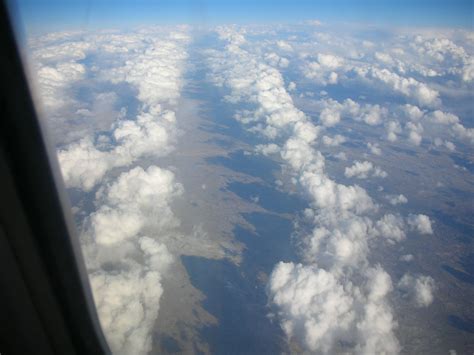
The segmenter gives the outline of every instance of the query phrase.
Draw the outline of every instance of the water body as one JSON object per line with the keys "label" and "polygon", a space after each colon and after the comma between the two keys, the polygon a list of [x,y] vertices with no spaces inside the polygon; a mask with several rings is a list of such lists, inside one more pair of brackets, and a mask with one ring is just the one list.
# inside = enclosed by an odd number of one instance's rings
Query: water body
{"label": "water body", "polygon": [[224,166],[229,169],[256,177],[259,177],[268,182],[273,183],[274,181],[274,173],[280,169],[279,165],[272,160],[253,155],[247,155],[241,150],[232,153],[227,157],[220,156],[208,158],[207,161],[210,164],[216,164]]}
{"label": "water body", "polygon": [[252,213],[244,217],[257,229],[253,232],[237,226],[234,231],[235,237],[246,245],[242,263],[238,266],[227,261],[211,260],[199,257],[185,256],[181,258],[193,285],[205,294],[204,308],[218,319],[218,325],[203,329],[201,333],[202,338],[210,345],[211,352],[217,354],[276,354],[287,351],[285,337],[279,325],[268,317],[270,310],[267,305],[266,284],[267,278],[276,263],[280,261],[293,261],[297,258],[289,237],[293,228],[291,221],[274,215],[263,213]]}
{"label": "water body", "polygon": [[[265,208],[269,212],[249,213],[241,215],[252,228],[235,225],[232,231],[234,238],[245,246],[240,263],[236,264],[226,259],[220,260],[210,259],[199,256],[182,256],[181,261],[185,268],[193,286],[201,291],[206,298],[201,305],[217,319],[217,324],[200,329],[198,335],[208,345],[212,354],[277,354],[288,351],[286,337],[277,321],[268,316],[270,312],[266,290],[267,278],[278,261],[296,261],[297,255],[291,241],[293,222],[288,216],[300,211],[305,203],[298,198],[287,195],[274,188],[275,173],[280,170],[279,164],[265,157],[245,154],[243,149],[237,149],[226,154],[207,158],[206,163],[212,166],[223,166],[236,173],[236,177],[244,175],[261,179],[262,183],[252,184],[234,181],[229,176],[229,183],[220,189],[233,192],[244,201],[250,201],[258,194],[258,201],[252,202]],[[209,135],[209,142],[226,149],[230,148],[225,138],[233,142],[238,141],[253,147],[258,141],[254,134],[250,134],[232,117],[236,107],[222,101],[224,93],[205,82],[206,74],[205,61],[197,49],[189,54],[197,70],[191,74],[188,83],[191,90],[185,92],[189,97],[196,98],[204,102],[203,123],[198,127]],[[170,338],[159,339],[166,352],[180,352],[180,346]],[[203,46],[198,40],[196,46]]]}
{"label": "water body", "polygon": [[290,213],[303,210],[308,204],[302,199],[294,195],[290,195],[270,187],[255,183],[249,184],[234,182],[228,185],[227,189],[233,192],[242,198],[248,201],[253,201],[268,210],[271,210],[278,213]]}
{"label": "water body", "polygon": [[472,333],[470,334],[474,333],[474,320],[472,319],[464,318],[454,315],[450,315],[448,318],[448,323],[452,326],[456,328],[465,332]]}

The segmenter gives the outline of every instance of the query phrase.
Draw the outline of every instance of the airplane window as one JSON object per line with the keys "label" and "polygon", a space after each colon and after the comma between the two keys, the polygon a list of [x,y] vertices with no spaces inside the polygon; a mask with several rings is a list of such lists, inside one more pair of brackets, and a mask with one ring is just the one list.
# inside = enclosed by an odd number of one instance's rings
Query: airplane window
{"label": "airplane window", "polygon": [[474,41],[472,1],[236,1],[91,1],[21,0],[11,4],[19,15],[15,23],[38,111],[54,146],[70,201],[101,326],[113,354],[277,354],[281,353],[342,354],[465,354],[474,352],[474,119]]}

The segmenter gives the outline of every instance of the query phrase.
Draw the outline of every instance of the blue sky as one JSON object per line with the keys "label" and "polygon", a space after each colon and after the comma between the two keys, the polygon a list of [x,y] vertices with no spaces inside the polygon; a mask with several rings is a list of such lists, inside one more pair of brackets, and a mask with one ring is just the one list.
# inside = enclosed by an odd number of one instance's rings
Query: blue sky
{"label": "blue sky", "polygon": [[366,23],[411,26],[440,26],[473,28],[473,0],[362,0],[358,1],[342,0],[265,0],[261,1],[251,0],[228,0],[224,1],[210,0],[174,0],[70,0],[66,1],[54,0],[20,0],[16,2],[22,19],[28,29],[36,29],[134,25],[146,23],[196,23],[200,24],[270,22],[295,22],[312,19],[317,19],[327,22],[362,22]]}

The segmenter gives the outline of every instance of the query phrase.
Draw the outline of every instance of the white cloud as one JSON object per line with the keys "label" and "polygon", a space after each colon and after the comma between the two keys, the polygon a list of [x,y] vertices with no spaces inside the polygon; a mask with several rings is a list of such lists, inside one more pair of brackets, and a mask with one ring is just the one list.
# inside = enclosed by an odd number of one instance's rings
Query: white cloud
{"label": "white cloud", "polygon": [[[282,326],[289,337],[297,337],[308,349],[330,352],[346,337],[341,332],[340,318],[347,312],[347,325],[342,327],[351,335],[346,339],[358,338],[356,347],[363,349],[397,349],[398,344],[394,336],[390,310],[384,301],[385,293],[383,289],[375,290],[385,278],[377,278],[374,282],[374,290],[365,290],[367,299],[362,302],[350,291],[344,289],[349,286],[348,280],[341,279],[341,270],[346,267],[364,266],[367,262],[366,257],[368,250],[366,235],[371,232],[371,221],[355,215],[373,210],[375,206],[365,190],[357,186],[339,185],[324,174],[324,158],[311,144],[317,140],[320,128],[313,125],[302,112],[298,111],[288,97],[280,76],[277,72],[256,61],[249,52],[244,51],[231,41],[227,47],[228,55],[215,53],[211,61],[214,70],[213,79],[217,85],[226,84],[230,89],[233,102],[244,101],[258,103],[255,111],[245,112],[245,120],[243,115],[237,116],[239,120],[258,128],[253,131],[263,132],[270,140],[284,134],[290,135],[280,149],[274,142],[258,148],[263,152],[280,150],[281,156],[295,174],[293,180],[305,190],[312,202],[310,211],[318,227],[306,239],[307,250],[305,258],[311,265],[307,266],[280,263],[276,266],[269,283],[269,296],[278,307]],[[377,326],[382,322],[371,311],[355,305],[356,301],[379,309],[385,322],[383,330]],[[347,111],[351,109],[354,117],[363,115],[361,107],[353,102],[347,102]],[[345,107],[336,102],[327,102],[327,110],[342,111]],[[373,334],[386,333],[386,340],[382,344]],[[324,269],[313,264],[315,259],[324,264]],[[369,271],[362,267],[363,272],[367,271],[366,280],[372,280]],[[347,300],[347,310],[341,310],[343,300]],[[326,137],[321,140],[327,142],[340,139]],[[329,124],[332,118],[325,119],[322,113],[322,120]],[[286,119],[286,113],[293,113],[292,119]],[[314,287],[319,282],[323,282],[320,287]],[[304,286],[295,291],[298,284]],[[331,59],[320,57],[321,61]]]}
{"label": "white cloud", "polygon": [[410,214],[407,221],[410,226],[413,230],[415,230],[421,234],[433,234],[433,232],[431,222],[429,217],[423,214],[416,214],[418,215]]}
{"label": "white cloud", "polygon": [[402,110],[409,119],[415,121],[419,120],[424,116],[424,112],[418,107],[413,105],[407,104],[403,106],[402,105]]}
{"label": "white cloud", "polygon": [[274,154],[280,152],[280,148],[278,145],[271,143],[273,144],[262,145],[258,145],[255,147],[255,151],[262,154],[267,156],[268,155]]}
{"label": "white cloud", "polygon": [[319,27],[317,26],[322,26],[322,22],[319,20],[313,19],[315,20],[308,20],[304,22],[309,25]]}
{"label": "white cloud", "polygon": [[320,53],[317,56],[317,61],[308,62],[303,69],[303,74],[309,79],[313,80],[320,85],[337,84],[338,80],[338,74],[334,71],[342,67],[344,63],[344,59],[336,55]]}
{"label": "white cloud", "polygon": [[87,137],[58,151],[58,157],[66,186],[80,188],[89,192],[97,183],[101,181],[107,172],[111,169],[123,166],[128,166],[139,158],[149,155],[160,156],[167,154],[172,149],[176,133],[174,111],[162,111],[158,105],[146,111],[139,114],[136,120],[118,120],[112,132],[116,144],[110,148],[105,150],[97,148],[91,138]]}
{"label": "white cloud", "polygon": [[102,206],[91,216],[91,225],[96,243],[103,245],[110,245],[123,242],[127,239],[135,236],[138,231],[156,215],[161,215],[154,225],[155,230],[159,230],[163,227],[167,228],[176,226],[177,222],[169,206],[170,200],[182,193],[182,186],[175,183],[173,173],[155,166],[151,166],[146,171],[138,166],[120,175],[115,182],[104,190],[99,190],[99,196],[103,198]]}
{"label": "white cloud", "polygon": [[[395,142],[400,136],[415,145],[431,141],[438,147],[455,150],[456,138],[474,142],[474,130],[463,125],[460,118],[441,107],[440,93],[449,95],[459,88],[465,91],[473,77],[473,61],[463,48],[444,38],[415,38],[403,35],[382,45],[322,32],[314,33],[309,43],[298,43],[292,35],[281,41],[270,40],[253,47],[254,38],[245,39],[246,29],[232,26],[218,28],[219,38],[225,41],[225,52],[214,49],[206,51],[212,73],[209,77],[215,84],[227,88],[227,103],[244,103],[234,117],[248,127],[249,131],[263,135],[267,142],[256,147],[255,151],[264,155],[279,154],[292,181],[302,189],[310,201],[307,216],[314,230],[302,237],[304,264],[282,263],[276,265],[270,279],[268,291],[287,335],[296,339],[309,351],[327,353],[346,352],[370,354],[375,353],[397,353],[400,349],[394,334],[396,323],[388,302],[392,286],[390,277],[380,266],[370,266],[370,252],[374,238],[390,243],[398,243],[404,239],[407,227],[424,234],[433,234],[430,218],[424,215],[411,215],[405,218],[396,213],[377,214],[378,207],[361,186],[340,184],[330,178],[324,157],[317,149],[322,144],[333,147],[330,155],[346,161],[347,155],[336,148],[352,135],[322,132],[348,119],[385,129],[389,142]],[[121,115],[98,136],[88,135],[61,149],[59,153],[67,185],[91,191],[99,182],[111,182],[97,191],[98,210],[89,217],[88,236],[94,258],[89,264],[94,271],[94,290],[99,300],[113,348],[119,353],[147,352],[151,345],[149,331],[158,312],[162,278],[172,259],[160,237],[149,234],[148,229],[165,232],[177,224],[168,203],[179,194],[180,188],[164,169],[158,174],[163,180],[155,185],[153,171],[132,169],[112,182],[110,169],[128,167],[145,157],[167,154],[175,142],[176,130],[173,108],[179,98],[183,80],[183,63],[187,56],[184,48],[189,39],[184,32],[160,36],[144,32],[140,34],[101,34],[75,43],[37,52],[42,64],[38,70],[49,110],[70,106],[82,117],[96,115],[90,106],[77,105],[73,96],[66,93],[90,74],[106,81],[129,84],[138,93],[139,113],[132,119]],[[279,69],[288,67],[290,60],[293,67],[302,62],[303,74],[318,85],[356,84],[367,83],[370,90],[396,94],[411,104],[394,104],[383,98],[379,105],[362,102],[371,99],[370,94],[338,102],[325,96],[324,100],[315,101],[317,91],[302,87],[308,94],[302,99],[315,105],[320,128],[296,106],[288,92],[296,91],[296,83],[285,81]],[[409,284],[413,289],[413,299],[420,305],[429,304],[433,288],[432,280],[407,276],[398,286]],[[388,176],[386,172],[368,161],[357,161],[345,170],[345,176],[360,178]],[[113,54],[103,66],[88,67],[80,61],[93,51]],[[454,85],[448,88],[430,77],[455,76]],[[392,206],[408,202],[402,194],[385,196]],[[117,261],[117,255],[123,256],[115,273],[106,272],[105,262]],[[153,207],[165,211],[162,221],[150,221]],[[380,144],[368,142],[367,149],[374,155],[381,156]],[[54,41],[69,39],[71,34],[58,35]],[[413,256],[409,254],[400,257],[400,261],[411,261]],[[153,255],[163,261],[154,265]],[[440,107],[430,113],[427,107]],[[166,185],[171,190],[159,190]],[[113,295],[113,287],[120,291]]]}
{"label": "white cloud", "polygon": [[379,177],[383,178],[387,177],[387,173],[378,167],[374,166],[371,162],[366,161],[360,162],[362,161],[355,161],[353,165],[345,168],[344,175],[349,178],[354,177],[361,179],[366,179],[370,176]]}
{"label": "white cloud", "polygon": [[340,67],[343,63],[344,62],[342,58],[331,54],[322,54],[322,53],[317,55],[317,59],[320,65],[332,69],[336,69]]}
{"label": "white cloud", "polygon": [[283,57],[281,57],[275,53],[269,53],[265,55],[265,60],[271,65],[277,67],[285,68],[288,67],[289,63],[288,59]]}
{"label": "white cloud", "polygon": [[292,46],[287,42],[282,40],[280,40],[276,43],[279,48],[285,51],[292,52],[293,50]]}
{"label": "white cloud", "polygon": [[[188,39],[185,29],[174,30],[141,28],[137,31],[95,31],[91,33],[67,33],[42,36],[35,41],[33,54],[37,61],[36,70],[47,117],[53,124],[60,123],[64,132],[72,126],[79,131],[72,139],[64,140],[58,154],[66,185],[90,191],[100,183],[95,195],[96,210],[84,219],[81,243],[101,324],[113,354],[148,354],[152,349],[152,335],[159,311],[163,280],[174,259],[166,245],[171,235],[175,236],[179,221],[171,210],[171,202],[183,192],[171,171],[152,166],[147,168],[135,167],[120,174],[106,174],[112,169],[130,167],[144,157],[165,155],[172,149],[176,136],[175,114],[171,109],[179,97],[182,84],[183,63],[187,56],[185,49]],[[128,118],[125,108],[117,112],[115,107],[121,95],[118,86],[136,90],[138,102],[136,117]],[[81,93],[84,88],[94,87],[93,98],[82,98]],[[104,86],[108,87],[106,92],[99,90]]]}
{"label": "white cloud", "polygon": [[406,127],[408,131],[408,140],[413,144],[417,146],[419,146],[420,145],[422,140],[423,126],[419,123],[407,122]]}
{"label": "white cloud", "polygon": [[411,254],[404,254],[406,255],[401,255],[399,259],[402,261],[406,262],[410,262],[414,260],[414,256]]}
{"label": "white cloud", "polygon": [[330,108],[325,108],[321,111],[320,116],[320,120],[323,125],[329,127],[336,125],[341,119],[341,113],[338,111],[334,110]]}
{"label": "white cloud", "polygon": [[[187,56],[185,47],[189,39],[185,31],[160,34],[144,31],[132,35],[108,36],[99,34],[94,38],[96,51],[101,48],[101,40],[113,39],[110,45],[129,47],[134,50],[126,54],[124,64],[114,66],[100,71],[100,80],[108,80],[114,83],[126,82],[136,87],[138,91],[137,97],[142,104],[135,119],[125,119],[119,116],[115,123],[103,130],[110,129],[108,142],[104,135],[95,138],[92,134],[59,149],[58,155],[66,186],[90,191],[102,180],[109,170],[130,165],[139,159],[150,155],[161,156],[168,154],[173,148],[177,134],[175,114],[169,109],[163,109],[163,105],[169,106],[175,103],[179,97],[182,84],[183,63]],[[78,111],[90,117],[93,113],[83,109]],[[135,46],[143,41],[147,43],[146,47]],[[81,54],[81,59],[86,54]]]}
{"label": "white cloud", "polygon": [[172,260],[171,255],[163,244],[160,244],[148,237],[142,237],[138,240],[139,250],[145,260],[145,265],[139,264],[130,259],[122,261],[124,269],[112,273],[101,270],[93,271],[89,276],[100,321],[110,347],[114,354],[147,354],[152,348],[152,340],[151,333],[159,311],[159,302],[163,292],[162,283],[162,274],[166,272]]}
{"label": "white cloud", "polygon": [[474,79],[474,58],[470,57],[466,62],[462,70],[462,79],[467,82],[472,82]]}
{"label": "white cloud", "polygon": [[321,109],[320,120],[323,125],[328,127],[336,125],[344,117],[350,118],[356,121],[361,121],[369,125],[378,125],[388,116],[388,110],[378,105],[365,104],[361,105],[351,99],[346,99],[341,103],[329,98],[327,99],[318,100],[318,105]]}
{"label": "white cloud", "polygon": [[392,120],[387,122],[386,127],[387,134],[387,138],[390,142],[394,142],[398,139],[398,135],[402,132],[402,129],[399,121],[395,120]]}
{"label": "white cloud", "polygon": [[387,198],[390,204],[396,206],[394,205],[404,204],[408,202],[408,199],[402,194],[398,194],[400,195],[388,195]]}
{"label": "white cloud", "polygon": [[186,51],[182,48],[188,41],[187,37],[171,40],[154,40],[143,52],[127,61],[124,66],[115,68],[103,74],[106,78],[115,83],[123,81],[127,82],[137,87],[138,91],[138,99],[148,105],[155,105],[166,102],[175,103],[179,97],[182,84],[181,80],[183,68],[182,64],[187,57]]}
{"label": "white cloud", "polygon": [[279,307],[279,315],[281,319],[282,327],[290,338],[297,337],[311,351],[326,354],[330,353],[340,339],[337,335],[350,332],[354,322],[353,305],[353,299],[332,274],[324,270],[313,267],[280,262],[274,269],[269,280],[269,292],[272,302]]}
{"label": "white cloud", "polygon": [[417,307],[426,307],[430,305],[433,301],[434,297],[435,283],[432,277],[420,275],[418,276],[413,276],[410,274],[405,274],[399,282],[397,287],[404,292],[408,298],[409,298],[414,302]]}
{"label": "white cloud", "polygon": [[377,230],[377,234],[393,242],[399,242],[405,239],[406,235],[404,230],[405,228],[405,224],[404,220],[400,216],[396,216],[392,214],[386,214],[380,219],[376,222],[375,227]]}
{"label": "white cloud", "polygon": [[324,145],[333,147],[337,147],[338,146],[346,141],[346,138],[343,136],[338,134],[332,137],[325,135],[322,137],[322,141]]}
{"label": "white cloud", "polygon": [[162,284],[163,276],[173,261],[173,257],[161,240],[168,234],[174,231],[178,221],[172,212],[170,206],[171,201],[182,192],[182,187],[174,181],[174,173],[151,165],[147,170],[137,167],[123,173],[112,183],[100,189],[97,194],[97,203],[100,207],[88,217],[88,227],[81,238],[88,268],[94,297],[102,326],[109,344],[113,352],[119,354],[146,354],[152,349],[152,332],[159,310],[159,303],[163,291]]}
{"label": "white cloud", "polygon": [[380,69],[372,67],[368,70],[356,68],[356,73],[363,78],[368,79],[384,86],[389,89],[401,94],[409,98],[414,98],[419,105],[430,107],[440,105],[439,92],[431,88],[426,84],[418,81],[410,77],[406,78],[399,75],[386,69]]}
{"label": "white cloud", "polygon": [[367,145],[368,148],[372,154],[379,156],[382,154],[381,148],[380,148],[379,144],[375,143],[368,142]]}
{"label": "white cloud", "polygon": [[372,42],[367,40],[363,40],[362,43],[362,45],[366,48],[372,48],[376,45]]}
{"label": "white cloud", "polygon": [[429,118],[434,122],[445,125],[449,125],[454,124],[459,122],[459,118],[456,115],[449,113],[444,112],[439,110],[435,110],[428,115]]}
{"label": "white cloud", "polygon": [[335,157],[340,160],[344,160],[343,161],[347,160],[347,154],[346,156],[345,152],[337,152],[339,153],[335,154]]}
{"label": "white cloud", "polygon": [[376,52],[375,51],[375,55],[374,55],[377,60],[385,64],[389,64],[390,65],[394,63],[393,59],[388,53]]}
{"label": "white cloud", "polygon": [[109,168],[114,162],[109,160],[109,156],[107,152],[96,149],[90,138],[85,138],[77,143],[72,144],[65,150],[58,151],[58,157],[62,173],[67,186],[81,188],[87,191],[91,190],[95,185],[105,174]]}
{"label": "white cloud", "polygon": [[40,99],[38,103],[40,107],[44,107],[48,114],[67,105],[71,105],[75,103],[73,96],[69,94],[70,87],[85,77],[86,71],[86,67],[78,62],[86,57],[87,53],[93,46],[80,38],[76,33],[65,33],[63,34],[68,40],[63,42],[58,38],[45,36],[37,38],[32,45],[32,60],[31,62],[34,66],[33,70],[37,80],[38,88],[35,92],[39,95]]}
{"label": "white cloud", "polygon": [[[276,265],[269,279],[267,293],[282,327],[288,337],[300,343],[305,351],[319,353],[351,352],[364,354],[397,353],[401,350],[394,333],[397,325],[388,302],[392,286],[391,277],[379,266],[371,266],[369,254],[374,242],[396,244],[405,239],[407,226],[414,228],[412,219],[389,213],[374,219],[379,208],[364,189],[357,185],[342,185],[331,179],[326,172],[325,158],[317,148],[322,144],[337,146],[343,139],[320,132],[347,118],[369,125],[385,124],[389,140],[395,141],[402,130],[400,122],[390,117],[388,108],[367,103],[361,104],[349,99],[339,102],[329,98],[311,100],[312,95],[305,96],[319,116],[319,127],[296,107],[288,94],[277,63],[261,62],[265,55],[265,45],[252,52],[251,40],[242,39],[242,34],[232,35],[232,28],[225,28],[226,40],[224,50],[210,50],[206,52],[212,72],[210,78],[218,87],[223,87],[229,92],[226,99],[233,104],[242,103],[249,108],[239,111],[234,118],[248,126],[251,132],[263,134],[269,142],[256,148],[262,154],[279,153],[293,184],[300,187],[310,202],[304,213],[307,222],[313,229],[300,237],[302,264],[281,262]],[[303,52],[297,57],[304,62],[303,70],[305,75],[322,85],[339,82],[350,65],[350,60],[324,51],[312,55]],[[438,93],[414,79],[406,79],[394,73],[394,77],[371,80],[425,104],[438,104]],[[371,163],[356,161],[352,167],[346,168],[346,176],[367,177],[371,176],[386,177],[387,173]],[[313,34],[318,41],[336,40],[324,34]],[[379,145],[373,144],[367,146],[376,154],[381,154]],[[332,154],[342,159],[347,158],[343,151]],[[364,56],[352,53],[350,57],[360,59]],[[399,118],[400,109],[393,117]],[[397,197],[397,203],[402,202],[403,198]],[[416,110],[409,111],[416,116]]]}
{"label": "white cloud", "polygon": [[451,142],[447,140],[443,140],[437,137],[437,138],[434,139],[434,143],[436,147],[443,147],[447,148],[450,151],[455,151],[456,147],[455,147],[454,143]]}
{"label": "white cloud", "polygon": [[56,67],[44,66],[38,69],[37,73],[39,88],[38,93],[39,91],[41,97],[40,106],[43,104],[47,110],[57,109],[67,104],[72,104],[72,99],[65,95],[68,86],[84,77],[86,71],[84,65],[73,62],[58,63]]}
{"label": "white cloud", "polygon": [[392,287],[390,277],[380,268],[368,269],[367,274],[367,283],[364,288],[352,287],[340,283],[331,273],[313,266],[304,266],[300,264],[286,263],[281,262],[275,268],[270,277],[269,284],[269,292],[272,301],[278,308],[278,314],[282,321],[282,327],[290,338],[297,338],[309,351],[318,353],[327,354],[350,351],[350,345],[341,345],[357,343],[355,349],[357,353],[373,354],[378,353],[397,353],[399,349],[399,344],[393,333],[396,324],[392,318],[390,309],[385,301],[385,297]]}

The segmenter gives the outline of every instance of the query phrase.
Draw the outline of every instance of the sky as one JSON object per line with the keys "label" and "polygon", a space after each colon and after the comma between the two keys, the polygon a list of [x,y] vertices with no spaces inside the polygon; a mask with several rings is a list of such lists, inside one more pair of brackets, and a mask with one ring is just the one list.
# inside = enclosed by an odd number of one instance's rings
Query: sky
{"label": "sky", "polygon": [[272,0],[253,1],[247,0],[216,1],[218,0],[200,1],[180,0],[176,1],[144,0],[133,1],[127,0],[114,1],[110,0],[74,0],[70,1],[48,0],[22,0],[10,2],[19,9],[23,21],[29,30],[49,30],[57,28],[106,26],[111,25],[131,25],[151,23],[185,23],[202,24],[271,22],[292,23],[316,18],[328,22],[357,22],[379,24],[390,24],[410,26],[442,26],[472,28],[473,22],[473,0],[408,0],[392,1],[382,0],[378,1],[372,0],[353,1],[347,0],[296,0],[292,1]]}

